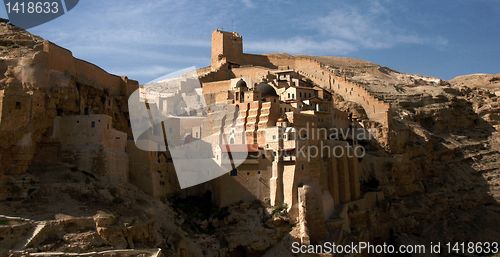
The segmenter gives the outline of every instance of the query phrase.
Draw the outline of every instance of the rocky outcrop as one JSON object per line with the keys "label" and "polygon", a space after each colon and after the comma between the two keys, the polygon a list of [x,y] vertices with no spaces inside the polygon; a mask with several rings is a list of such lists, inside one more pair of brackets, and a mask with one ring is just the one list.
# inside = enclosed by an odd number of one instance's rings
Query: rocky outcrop
{"label": "rocky outcrop", "polygon": [[[61,142],[54,139],[54,122],[58,116],[102,114],[111,117],[113,128],[130,136],[128,121],[127,97],[138,85],[128,78],[111,75],[96,66],[74,58],[69,51],[1,21],[0,28],[0,175],[0,256],[222,256],[288,256],[291,242],[305,240],[321,241],[327,233],[330,238],[324,239],[345,243],[352,241],[392,242],[465,241],[498,241],[500,222],[500,153],[498,75],[477,75],[460,77],[448,82],[436,78],[401,73],[369,62],[347,58],[292,56],[246,56],[265,61],[263,65],[292,66],[311,81],[332,91],[338,108],[351,113],[352,118],[375,135],[373,140],[366,144],[367,154],[363,159],[362,189],[364,198],[344,204],[326,223],[309,218],[318,216],[305,212],[298,223],[291,224],[285,208],[272,208],[261,203],[238,203],[223,209],[214,208],[206,198],[191,202],[187,199],[154,199],[127,183],[116,184],[106,171],[95,173],[80,169],[77,154],[61,151]],[[229,66],[223,65],[214,71],[201,70],[202,81],[228,77]],[[315,201],[308,193],[311,188],[305,184],[301,192],[303,206],[315,206]],[[90,157],[91,165],[99,165],[100,159]]]}
{"label": "rocky outcrop", "polygon": [[[74,58],[71,52],[2,21],[0,25],[0,183],[0,214],[5,215],[0,218],[0,256],[33,256],[36,252],[40,256],[69,256],[65,253],[79,253],[90,256],[160,256],[156,248],[162,248],[164,253],[171,257],[183,250],[185,256],[199,256],[184,232],[175,224],[172,211],[166,204],[147,195],[128,183],[117,183],[107,167],[98,159],[77,157],[78,152],[68,152],[64,150],[64,143],[55,137],[60,118],[77,115],[83,119],[94,114],[101,114],[111,118],[107,130],[116,129],[119,137],[129,136],[127,104],[128,94],[138,87],[137,81],[109,74],[95,65]],[[91,172],[81,169],[80,160],[90,160],[87,164],[97,168],[101,167],[102,172]],[[75,134],[76,141],[83,136]],[[132,248],[145,250],[127,250]],[[96,118],[95,123],[102,122]]]}

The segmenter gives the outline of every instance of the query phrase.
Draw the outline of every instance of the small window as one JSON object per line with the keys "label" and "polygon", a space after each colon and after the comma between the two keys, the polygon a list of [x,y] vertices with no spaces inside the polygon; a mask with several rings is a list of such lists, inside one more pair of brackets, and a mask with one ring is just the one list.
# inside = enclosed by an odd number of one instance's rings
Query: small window
{"label": "small window", "polygon": [[79,120],[77,120],[76,123],[79,123]]}
{"label": "small window", "polygon": [[95,128],[95,121],[92,121],[91,123],[91,127],[94,128]]}
{"label": "small window", "polygon": [[259,172],[258,170],[257,174],[261,174],[260,170]]}
{"label": "small window", "polygon": [[20,110],[21,108],[21,102],[16,101],[15,105],[15,109]]}
{"label": "small window", "polygon": [[276,139],[276,135],[273,135],[272,138],[274,141]]}
{"label": "small window", "polygon": [[292,98],[294,99],[295,98],[295,94],[292,94]]}

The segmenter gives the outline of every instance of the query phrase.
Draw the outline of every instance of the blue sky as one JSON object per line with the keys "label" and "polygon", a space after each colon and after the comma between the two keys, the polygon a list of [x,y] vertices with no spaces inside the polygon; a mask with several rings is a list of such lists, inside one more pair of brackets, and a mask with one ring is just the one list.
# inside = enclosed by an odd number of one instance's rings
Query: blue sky
{"label": "blue sky", "polygon": [[[445,79],[467,73],[500,73],[500,0],[418,0],[329,1],[247,0],[200,1],[143,0],[81,0],[78,6],[62,17],[28,30],[71,50],[76,57],[90,61],[113,73],[124,75],[145,82],[175,70],[191,66],[203,67],[209,65],[211,31],[216,28],[239,31],[243,36],[245,52],[254,53],[286,52],[296,54],[346,56],[364,59],[404,72],[436,76]],[[0,5],[0,17],[6,17],[4,6]]]}

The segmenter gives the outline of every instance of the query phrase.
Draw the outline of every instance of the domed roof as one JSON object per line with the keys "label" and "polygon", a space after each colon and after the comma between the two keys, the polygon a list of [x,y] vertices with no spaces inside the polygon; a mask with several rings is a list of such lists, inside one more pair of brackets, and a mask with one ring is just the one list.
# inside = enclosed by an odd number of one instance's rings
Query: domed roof
{"label": "domed roof", "polygon": [[262,82],[263,83],[259,83],[255,88],[255,90],[260,92],[261,93],[261,97],[278,96],[275,89],[270,85],[266,83]]}
{"label": "domed roof", "polygon": [[246,89],[247,85],[246,82],[242,79],[240,79],[236,84],[236,88],[240,88],[245,87]]}

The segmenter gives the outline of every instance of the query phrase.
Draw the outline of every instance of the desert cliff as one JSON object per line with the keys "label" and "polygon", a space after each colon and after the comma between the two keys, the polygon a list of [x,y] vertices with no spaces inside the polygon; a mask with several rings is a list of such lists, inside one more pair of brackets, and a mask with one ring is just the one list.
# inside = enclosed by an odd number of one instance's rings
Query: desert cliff
{"label": "desert cliff", "polygon": [[[220,81],[256,76],[262,70],[293,69],[304,82],[331,94],[335,108],[353,117],[357,126],[369,129],[375,138],[365,144],[366,154],[359,162],[359,196],[352,195],[323,220],[316,220],[288,211],[282,206],[273,206],[265,201],[242,201],[222,207],[212,204],[210,194],[178,189],[173,171],[161,165],[166,155],[142,156],[153,174],[151,181],[161,180],[156,173],[174,177],[163,184],[166,188],[159,198],[133,179],[139,174],[130,153],[138,150],[129,144],[133,138],[129,122],[128,96],[140,86],[135,80],[110,74],[94,65],[73,57],[70,51],[2,21],[0,27],[0,256],[291,256],[289,244],[310,235],[321,235],[319,240],[333,240],[344,243],[355,241],[390,242],[396,244],[447,241],[494,241],[500,239],[500,117],[500,74],[480,74],[461,76],[449,81],[418,75],[406,74],[366,61],[347,58],[280,55],[253,55],[237,52],[212,58],[212,67],[199,70],[202,83],[219,86]],[[298,194],[306,199],[314,198],[313,188],[304,186]],[[309,225],[307,236],[300,228],[306,221]],[[91,128],[100,129],[98,133],[89,132]],[[259,66],[254,71],[248,65]]]}

